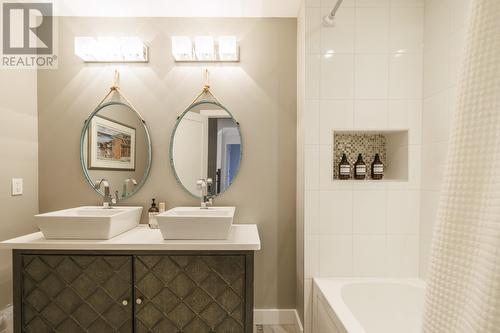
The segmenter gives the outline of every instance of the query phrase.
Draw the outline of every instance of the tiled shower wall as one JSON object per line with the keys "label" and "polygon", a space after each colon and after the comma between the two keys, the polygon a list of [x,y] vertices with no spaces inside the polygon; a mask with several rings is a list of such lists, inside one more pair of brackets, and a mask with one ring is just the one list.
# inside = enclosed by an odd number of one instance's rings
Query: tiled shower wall
{"label": "tiled shower wall", "polygon": [[[322,27],[322,17],[332,10],[335,0],[305,0],[305,99],[303,115],[304,197],[304,271],[305,332],[311,332],[311,296],[312,278],[320,276],[336,277],[349,276],[419,276],[419,216],[421,149],[421,128],[423,53],[423,23],[424,15],[423,0],[345,0],[337,14],[335,27]],[[409,182],[334,181],[332,171],[333,130],[409,129]]]}
{"label": "tiled shower wall", "polygon": [[429,252],[432,238],[432,234],[438,206],[440,190],[448,145],[449,128],[457,99],[457,87],[461,61],[464,51],[467,15],[471,0],[426,0],[425,5],[425,29],[424,38],[425,43],[424,62],[424,87],[423,120],[422,181],[421,204],[420,233],[420,275],[425,278],[427,270]]}

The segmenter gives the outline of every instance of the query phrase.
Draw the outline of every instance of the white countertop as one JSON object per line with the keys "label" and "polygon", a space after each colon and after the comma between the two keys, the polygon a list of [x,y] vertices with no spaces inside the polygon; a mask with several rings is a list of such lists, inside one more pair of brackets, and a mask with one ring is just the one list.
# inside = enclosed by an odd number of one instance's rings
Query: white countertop
{"label": "white countertop", "polygon": [[146,225],[141,225],[133,229],[108,240],[46,240],[41,232],[34,233],[7,240],[0,243],[0,249],[19,249],[62,250],[186,250],[209,251],[238,250],[249,250],[253,251],[260,250],[261,246],[257,226],[252,224],[239,224],[231,226],[228,239],[224,240],[164,240],[159,229],[151,229]]}

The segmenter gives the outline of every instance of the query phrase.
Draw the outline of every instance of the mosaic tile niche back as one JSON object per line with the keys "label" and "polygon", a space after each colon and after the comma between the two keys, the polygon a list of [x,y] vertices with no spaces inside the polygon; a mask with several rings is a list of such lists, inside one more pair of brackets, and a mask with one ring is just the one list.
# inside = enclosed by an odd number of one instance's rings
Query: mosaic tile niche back
{"label": "mosaic tile niche back", "polygon": [[374,160],[375,154],[379,154],[382,163],[386,164],[386,138],[383,134],[353,133],[334,133],[333,160],[333,180],[339,180],[339,172],[338,167],[343,154],[345,153],[351,166],[351,180],[353,177],[353,166],[357,159],[358,154],[362,154],[363,159],[367,167],[367,175],[366,180],[371,180],[371,164]]}

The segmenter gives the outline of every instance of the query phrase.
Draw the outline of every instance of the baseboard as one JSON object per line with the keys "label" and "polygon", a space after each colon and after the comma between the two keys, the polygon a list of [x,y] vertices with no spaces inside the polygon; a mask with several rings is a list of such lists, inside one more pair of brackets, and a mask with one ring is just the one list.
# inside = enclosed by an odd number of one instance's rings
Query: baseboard
{"label": "baseboard", "polygon": [[303,333],[303,327],[299,317],[298,312],[294,309],[254,309],[254,323],[257,325],[294,325],[298,333]]}
{"label": "baseboard", "polygon": [[[254,323],[257,325],[291,325],[295,326],[297,333],[303,333],[303,327],[297,311],[294,309],[254,309]],[[8,333],[12,332],[12,307],[9,307],[0,312],[0,333],[8,332]]]}

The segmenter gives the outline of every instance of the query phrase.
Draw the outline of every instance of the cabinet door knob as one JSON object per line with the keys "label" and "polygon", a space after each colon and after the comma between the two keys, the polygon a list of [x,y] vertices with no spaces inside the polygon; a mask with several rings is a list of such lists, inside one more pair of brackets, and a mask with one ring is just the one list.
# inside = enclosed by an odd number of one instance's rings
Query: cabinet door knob
{"label": "cabinet door knob", "polygon": [[128,300],[123,300],[122,303],[123,306],[127,306],[128,304]]}
{"label": "cabinet door knob", "polygon": [[136,300],[136,304],[140,305],[141,303],[142,305],[143,300],[141,298],[137,298]]}

